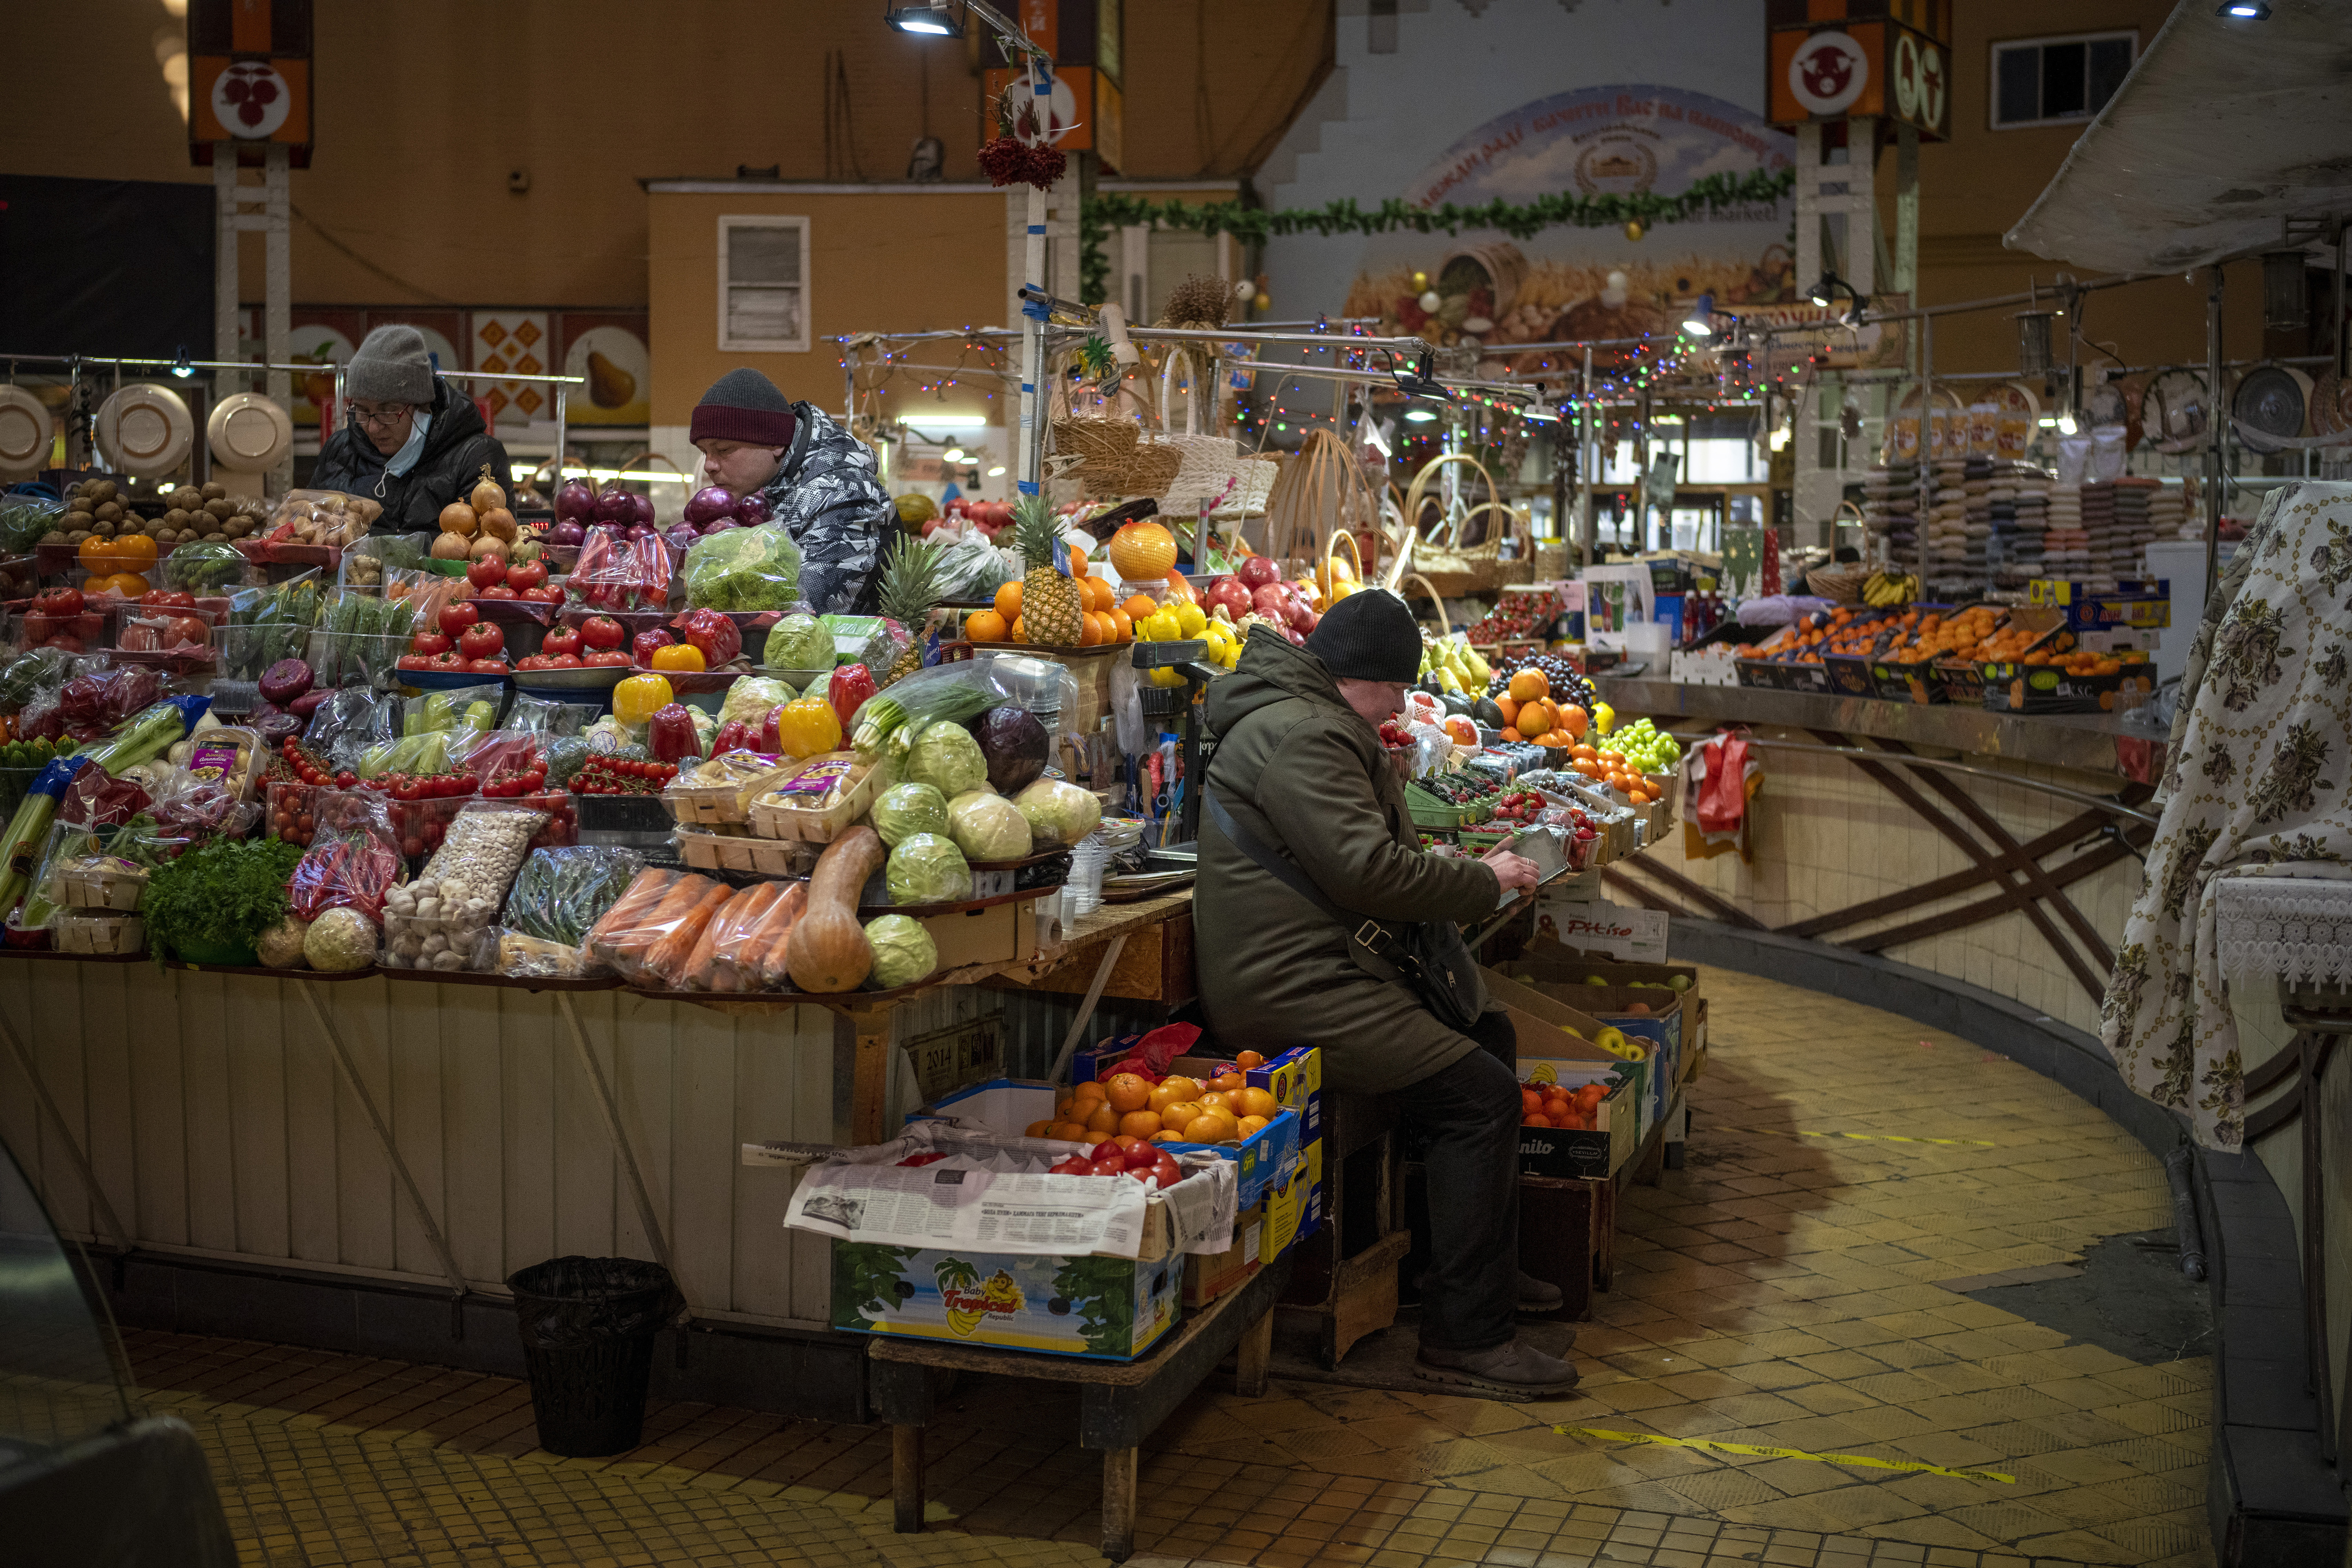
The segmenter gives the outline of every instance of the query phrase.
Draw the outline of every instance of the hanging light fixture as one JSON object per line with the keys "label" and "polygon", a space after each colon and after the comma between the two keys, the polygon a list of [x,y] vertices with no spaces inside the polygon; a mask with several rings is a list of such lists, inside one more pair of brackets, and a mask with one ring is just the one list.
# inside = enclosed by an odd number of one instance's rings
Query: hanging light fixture
{"label": "hanging light fixture", "polygon": [[885,16],[889,26],[900,31],[919,36],[961,37],[964,25],[944,0],[935,4],[886,5]]}
{"label": "hanging light fixture", "polygon": [[2262,258],[2264,323],[2266,331],[2276,332],[2297,332],[2307,329],[2309,317],[2305,281],[2306,258],[2302,250],[2281,250],[2263,253]]}
{"label": "hanging light fixture", "polygon": [[183,346],[170,370],[170,374],[176,378],[184,380],[194,376],[194,372],[190,363],[186,349]]}
{"label": "hanging light fixture", "polygon": [[2052,365],[2052,326],[2055,312],[2051,310],[2028,310],[2015,315],[2019,331],[2018,364],[2021,375],[2033,375],[2048,373]]}
{"label": "hanging light fixture", "polygon": [[1711,292],[1701,293],[1694,302],[1686,318],[1681,324],[1681,331],[1687,335],[1704,339],[1714,334],[1714,298]]}

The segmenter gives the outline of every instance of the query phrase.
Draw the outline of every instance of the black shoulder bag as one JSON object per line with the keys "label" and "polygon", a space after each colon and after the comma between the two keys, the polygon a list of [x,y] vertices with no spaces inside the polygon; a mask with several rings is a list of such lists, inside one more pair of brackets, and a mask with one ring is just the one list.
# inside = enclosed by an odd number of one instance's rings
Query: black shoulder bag
{"label": "black shoulder bag", "polygon": [[1458,927],[1450,921],[1414,922],[1397,927],[1346,911],[1331,901],[1302,870],[1263,844],[1231,815],[1214,791],[1203,790],[1203,801],[1221,831],[1254,862],[1349,931],[1351,954],[1375,978],[1394,979],[1410,988],[1438,1019],[1457,1031],[1467,1032],[1481,1016],[1482,994],[1475,963]]}

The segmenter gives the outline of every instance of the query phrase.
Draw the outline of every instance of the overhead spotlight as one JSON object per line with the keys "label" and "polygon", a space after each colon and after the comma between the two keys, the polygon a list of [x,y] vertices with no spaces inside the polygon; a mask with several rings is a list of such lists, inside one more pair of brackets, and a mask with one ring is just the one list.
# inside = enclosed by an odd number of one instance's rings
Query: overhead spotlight
{"label": "overhead spotlight", "polygon": [[[1410,370],[1392,366],[1391,374],[1398,389],[1408,400],[1423,399],[1450,403],[1454,402],[1454,394],[1436,380],[1433,374],[1433,353],[1424,352]],[[1435,416],[1425,411],[1412,410],[1405,416],[1423,423]]]}
{"label": "overhead spotlight", "polygon": [[2078,426],[2074,411],[2070,408],[2061,410],[2056,421],[2056,427],[2062,436],[2072,436],[2077,433]]}
{"label": "overhead spotlight", "polygon": [[1714,334],[1714,299],[1711,292],[1703,293],[1695,300],[1687,317],[1681,324],[1681,330],[1684,333],[1699,338],[1708,338]]}
{"label": "overhead spotlight", "polygon": [[919,36],[961,37],[964,29],[962,22],[943,0],[940,4],[893,5],[886,7],[886,19],[891,26],[900,31]]}
{"label": "overhead spotlight", "polygon": [[991,478],[1001,477],[1007,471],[1004,465],[998,465],[986,470],[987,477]]}
{"label": "overhead spotlight", "polygon": [[1407,409],[1402,417],[1408,422],[1416,423],[1426,423],[1434,421],[1438,416],[1433,411],[1424,407],[1416,405]]}
{"label": "overhead spotlight", "polygon": [[2271,7],[2263,0],[2227,0],[2218,7],[2217,14],[2228,18],[2252,20],[2268,20],[2271,15]]}
{"label": "overhead spotlight", "polygon": [[951,463],[961,461],[966,455],[960,447],[950,447],[943,454],[943,460]]}
{"label": "overhead spotlight", "polygon": [[1832,272],[1825,272],[1808,292],[1808,298],[1814,306],[1826,309],[1833,303],[1837,293],[1843,291],[1851,296],[1855,292],[1852,287]]}
{"label": "overhead spotlight", "polygon": [[170,370],[170,374],[174,377],[180,379],[190,379],[195,373],[190,363],[187,353],[183,346]]}

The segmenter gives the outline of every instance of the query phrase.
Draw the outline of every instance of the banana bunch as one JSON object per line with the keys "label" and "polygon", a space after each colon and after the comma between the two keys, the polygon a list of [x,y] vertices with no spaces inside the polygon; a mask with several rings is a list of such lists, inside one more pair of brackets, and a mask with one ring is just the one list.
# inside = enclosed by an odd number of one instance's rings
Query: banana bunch
{"label": "banana bunch", "polygon": [[1920,584],[1916,574],[1876,572],[1866,581],[1862,593],[1863,603],[1871,607],[1894,607],[1913,602],[1919,596]]}

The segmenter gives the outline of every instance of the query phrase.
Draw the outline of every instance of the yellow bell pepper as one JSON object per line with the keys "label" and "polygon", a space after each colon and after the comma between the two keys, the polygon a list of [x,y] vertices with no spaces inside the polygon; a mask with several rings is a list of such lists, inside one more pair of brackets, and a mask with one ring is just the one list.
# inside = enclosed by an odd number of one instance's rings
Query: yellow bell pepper
{"label": "yellow bell pepper", "polygon": [[656,670],[698,672],[707,669],[707,663],[700,649],[689,644],[673,644],[655,649],[650,658],[651,668]]}
{"label": "yellow bell pepper", "polygon": [[658,674],[644,674],[625,678],[613,689],[613,707],[614,715],[621,722],[633,726],[643,726],[648,723],[653,714],[674,700],[674,693],[669,682]]}
{"label": "yellow bell pepper", "polygon": [[843,733],[840,720],[831,704],[821,697],[803,697],[783,705],[777,716],[778,749],[797,759],[839,749]]}

